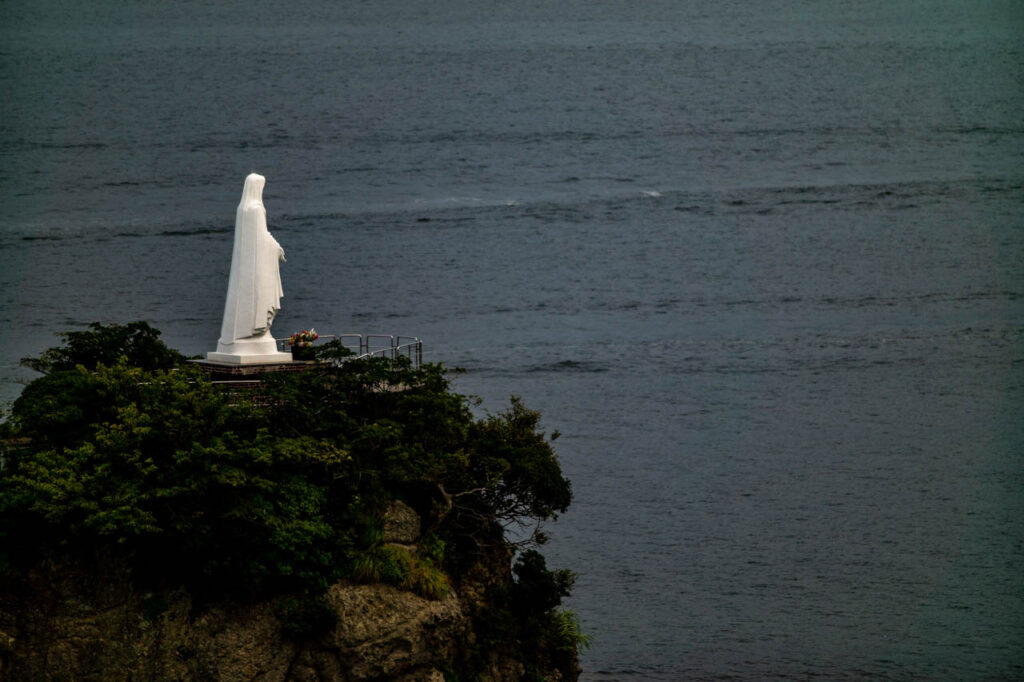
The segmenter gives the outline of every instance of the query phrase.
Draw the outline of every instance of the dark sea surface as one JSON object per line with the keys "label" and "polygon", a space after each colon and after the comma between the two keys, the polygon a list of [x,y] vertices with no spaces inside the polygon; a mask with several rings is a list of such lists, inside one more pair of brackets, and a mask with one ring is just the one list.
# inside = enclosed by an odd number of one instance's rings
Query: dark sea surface
{"label": "dark sea surface", "polygon": [[465,368],[455,386],[497,412],[513,393],[543,412],[577,496],[572,509],[550,528],[549,563],[580,573],[572,606],[594,643],[583,657],[584,680],[1023,679],[1024,675],[1024,6],[1019,2],[559,2],[91,3],[5,0],[0,12],[0,401],[12,400],[30,374],[17,360],[56,344],[55,333],[96,321],[148,320],[176,347],[193,355],[215,349],[228,274],[235,209],[248,171],[264,173],[270,229],[287,252],[277,337],[313,324],[321,333],[392,333],[423,337],[427,359]]}

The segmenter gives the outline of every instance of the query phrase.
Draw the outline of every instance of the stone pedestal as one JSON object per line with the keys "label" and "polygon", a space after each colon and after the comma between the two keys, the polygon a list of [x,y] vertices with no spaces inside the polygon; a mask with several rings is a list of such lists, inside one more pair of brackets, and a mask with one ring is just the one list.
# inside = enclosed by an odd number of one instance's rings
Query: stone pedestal
{"label": "stone pedestal", "polygon": [[279,352],[277,348],[277,341],[270,335],[269,330],[263,336],[241,339],[237,339],[230,343],[225,343],[221,338],[216,352],[208,352],[206,358],[210,362],[231,365],[260,365],[292,362],[291,353]]}
{"label": "stone pedestal", "polygon": [[292,361],[289,354],[288,362],[278,362],[262,363],[248,362],[244,364],[234,363],[228,363],[208,360],[193,360],[198,366],[210,375],[213,381],[222,382],[237,382],[240,387],[243,383],[250,382],[254,385],[258,385],[260,376],[268,373],[287,372],[299,372],[304,371],[316,365],[313,361]]}

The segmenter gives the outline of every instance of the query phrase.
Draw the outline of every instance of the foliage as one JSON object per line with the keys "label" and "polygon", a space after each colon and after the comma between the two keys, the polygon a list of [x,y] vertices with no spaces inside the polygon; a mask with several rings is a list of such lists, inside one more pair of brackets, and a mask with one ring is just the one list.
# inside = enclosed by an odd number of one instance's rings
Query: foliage
{"label": "foliage", "polygon": [[470,469],[475,475],[477,484],[483,486],[477,501],[478,507],[484,515],[492,515],[505,524],[516,523],[527,519],[540,520],[554,517],[568,507],[572,497],[570,483],[561,476],[558,461],[551,456],[552,448],[538,429],[540,413],[527,409],[518,398],[513,397],[511,406],[507,411],[473,424],[471,436],[479,445],[478,455],[470,464]]}
{"label": "foliage", "polygon": [[113,365],[122,355],[131,366],[151,371],[168,369],[181,365],[185,360],[183,355],[165,345],[159,338],[161,333],[142,320],[122,325],[117,324],[105,325],[96,322],[89,325],[90,331],[71,331],[62,333],[63,345],[46,351],[38,358],[23,358],[22,365],[46,374],[57,371],[71,369],[80,364],[90,369],[95,368],[98,364]]}
{"label": "foliage", "polygon": [[[508,543],[503,530],[512,523],[535,529],[567,508],[572,494],[548,439],[538,428],[540,415],[515,398],[506,411],[477,420],[466,398],[451,391],[445,369],[438,364],[415,368],[406,360],[354,360],[338,341],[315,347],[319,361],[305,372],[266,374],[259,401],[221,390],[199,369],[159,342],[159,332],[141,322],[65,334],[65,345],[26,363],[47,373],[26,387],[0,428],[4,465],[0,472],[0,570],[19,571],[49,556],[80,557],[99,551],[115,553],[131,563],[136,579],[162,585],[183,585],[200,600],[279,594],[306,595],[282,607],[289,636],[302,640],[330,628],[319,595],[338,578],[389,583],[430,598],[442,598],[479,554]],[[516,584],[503,594],[496,622],[506,619],[517,635],[556,652],[567,641],[575,652],[574,623],[556,609],[571,587],[571,573],[548,570],[538,552],[524,552],[516,566]],[[414,507],[423,518],[426,531],[415,549],[385,543],[381,530],[384,508],[397,497]]]}
{"label": "foliage", "polygon": [[573,611],[566,609],[557,609],[552,612],[552,630],[550,635],[554,648],[559,652],[574,655],[581,649],[589,649],[592,644],[592,637],[582,632],[577,615]]}
{"label": "foliage", "polygon": [[65,334],[66,344],[27,362],[49,372],[26,387],[4,425],[7,465],[0,480],[0,534],[6,547],[64,548],[107,543],[132,551],[139,561],[157,565],[187,555],[198,577],[245,573],[247,586],[257,588],[276,581],[321,584],[336,577],[339,565],[353,571],[355,554],[376,549],[381,542],[361,542],[360,535],[373,526],[388,501],[401,496],[425,515],[434,531],[424,561],[448,563],[454,547],[465,547],[500,538],[501,525],[515,521],[537,523],[566,509],[572,494],[549,443],[537,429],[539,415],[515,400],[508,411],[479,421],[473,417],[466,398],[450,391],[444,368],[432,364],[416,370],[407,360],[338,360],[348,353],[335,342],[316,348],[324,362],[307,372],[266,375],[263,393],[274,399],[263,407],[217,389],[203,373],[161,344],[158,331],[139,322]]}
{"label": "foliage", "polygon": [[352,577],[361,582],[390,584],[413,592],[429,599],[442,599],[447,595],[449,588],[447,577],[430,559],[411,552],[403,546],[395,545],[381,544],[357,555],[354,561]]}
{"label": "foliage", "polygon": [[0,541],[11,560],[29,560],[44,552],[76,552],[109,545],[131,555],[142,573],[165,574],[196,587],[252,592],[288,586],[324,585],[338,575],[333,566],[346,540],[325,517],[328,493],[319,475],[325,470],[341,471],[350,463],[344,452],[330,443],[301,436],[276,438],[260,427],[252,407],[229,404],[197,368],[151,372],[126,366],[123,360],[114,366],[58,371],[39,379],[15,402],[7,428],[24,444],[10,447],[0,482]]}
{"label": "foliage", "polygon": [[481,642],[485,647],[500,646],[502,642],[515,642],[524,655],[525,679],[540,681],[545,679],[545,671],[559,670],[566,679],[574,679],[578,651],[591,645],[589,638],[581,632],[576,615],[571,611],[559,608],[563,598],[569,596],[576,576],[568,570],[548,570],[544,556],[531,548],[520,554],[513,568],[514,580],[511,586],[493,586],[489,597],[494,605],[481,624]]}

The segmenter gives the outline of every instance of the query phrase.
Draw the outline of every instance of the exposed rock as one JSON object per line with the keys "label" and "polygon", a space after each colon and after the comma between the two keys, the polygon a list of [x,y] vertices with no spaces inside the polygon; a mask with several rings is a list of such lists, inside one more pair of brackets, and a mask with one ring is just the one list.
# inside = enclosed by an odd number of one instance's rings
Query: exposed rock
{"label": "exposed rock", "polygon": [[394,500],[388,506],[384,515],[384,538],[386,542],[401,544],[410,544],[416,542],[421,534],[421,520],[418,514],[409,506],[398,500]]}
{"label": "exposed rock", "polygon": [[[268,600],[245,606],[209,608],[196,613],[188,593],[179,590],[160,593],[135,593],[129,580],[106,580],[37,571],[17,589],[5,589],[0,604],[0,682],[28,679],[107,680],[197,680],[285,682],[393,680],[403,682],[444,682],[443,671],[468,658],[474,640],[472,615],[480,606],[483,587],[467,583],[468,600],[452,589],[443,600],[434,601],[385,585],[366,585],[340,582],[329,589],[326,599],[338,615],[338,623],[325,635],[297,643],[283,634],[280,600]],[[483,679],[502,682],[520,680],[524,669],[505,651],[483,652]]]}
{"label": "exposed rock", "polygon": [[[512,642],[500,642],[480,651],[474,623],[489,613],[488,588],[512,583],[511,551],[504,545],[479,554],[461,582],[436,601],[387,585],[340,581],[326,591],[326,607],[338,619],[321,634],[304,637],[289,634],[288,596],[244,605],[197,606],[183,589],[139,593],[125,564],[110,560],[89,568],[45,564],[12,583],[0,584],[0,682],[26,680],[207,680],[223,682],[313,682],[330,680],[344,682],[445,682],[445,671],[457,670],[470,663],[482,682],[519,682],[525,671]],[[394,502],[387,511],[385,540],[392,543],[412,543],[420,536],[420,519],[409,506]],[[547,679],[562,680],[556,670]]]}
{"label": "exposed rock", "polygon": [[355,679],[372,679],[392,675],[399,671],[412,674],[419,670],[428,671],[437,663],[457,659],[459,646],[469,628],[460,599],[452,591],[443,601],[429,601],[410,593],[379,585],[336,585],[329,590],[328,599],[342,617],[338,625],[326,638],[330,650],[344,653],[339,660]]}

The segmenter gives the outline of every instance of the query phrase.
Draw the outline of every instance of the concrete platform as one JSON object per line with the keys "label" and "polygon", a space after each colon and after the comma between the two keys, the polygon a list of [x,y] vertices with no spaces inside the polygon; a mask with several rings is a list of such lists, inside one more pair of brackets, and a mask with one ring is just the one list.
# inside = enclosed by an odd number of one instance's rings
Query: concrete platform
{"label": "concrete platform", "polygon": [[238,364],[217,362],[208,360],[191,360],[211,376],[212,381],[241,381],[257,379],[261,375],[280,372],[299,372],[304,371],[316,365],[316,361],[301,361],[291,360],[287,362],[257,363]]}
{"label": "concrete platform", "polygon": [[213,352],[206,353],[206,360],[210,362],[219,364],[242,365],[261,365],[277,363],[282,363],[286,364],[291,362],[291,353],[281,352],[274,352],[270,353],[256,354],[236,354]]}

